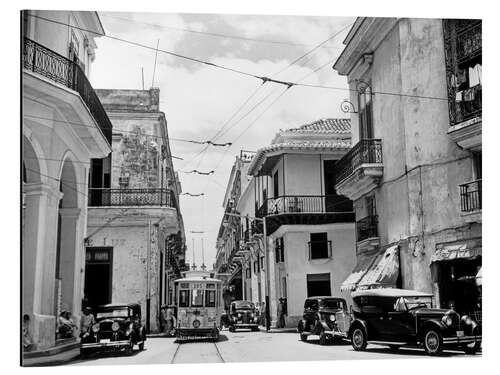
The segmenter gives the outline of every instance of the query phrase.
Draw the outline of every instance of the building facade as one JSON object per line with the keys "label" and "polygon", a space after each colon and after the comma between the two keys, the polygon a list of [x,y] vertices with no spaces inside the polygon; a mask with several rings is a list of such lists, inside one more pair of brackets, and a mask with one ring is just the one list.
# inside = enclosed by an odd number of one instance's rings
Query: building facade
{"label": "building facade", "polygon": [[[97,12],[22,11],[22,240],[22,313],[29,318],[28,331],[33,341],[32,353],[25,353],[25,361],[41,352],[76,341],[76,337],[66,339],[57,333],[57,318],[61,312],[69,310],[75,323],[79,323],[84,284],[84,269],[85,255],[84,244],[87,216],[87,190],[90,158],[104,158],[111,152],[111,139],[112,125],[88,79],[91,64],[95,56],[95,34],[85,32],[80,29],[92,29],[104,34]],[[46,21],[41,18],[59,21],[69,26],[64,26]]]}
{"label": "building facade", "polygon": [[167,122],[164,113],[159,110],[159,89],[144,90],[96,90],[114,126],[112,145],[112,153],[106,158],[92,160],[89,177],[90,181],[89,196],[88,227],[86,242],[86,257],[85,300],[92,307],[111,302],[136,302],[142,305],[144,323],[148,331],[158,331],[160,327],[160,306],[172,302],[173,290],[173,279],[179,277],[185,261],[185,239],[183,222],[179,204],[180,184],[178,176],[173,167],[168,138]]}
{"label": "building facade", "polygon": [[[260,220],[241,219],[243,244],[240,248],[240,259],[243,275],[246,297],[257,303],[265,302],[265,296],[268,295],[272,324],[276,324],[278,299],[283,298],[286,305],[287,314],[286,323],[287,327],[295,327],[302,316],[304,300],[309,296],[330,295],[340,295],[340,285],[355,264],[354,245],[354,215],[351,201],[336,194],[334,188],[337,161],[350,149],[350,121],[346,119],[324,119],[297,128],[280,131],[269,145],[257,151],[248,168],[248,174],[253,177],[251,183],[243,193],[237,206],[238,212],[243,216],[255,217]],[[269,257],[269,265],[266,265],[265,240]],[[264,219],[266,227],[266,237],[264,237]]]}
{"label": "building facade", "polygon": [[342,287],[347,290],[378,287],[402,287],[434,293],[438,307],[454,306],[461,313],[476,313],[482,297],[474,279],[481,268],[482,247],[481,242],[481,182],[481,94],[481,20],[404,19],[388,18],[358,18],[344,41],[345,48],[333,67],[339,74],[347,76],[351,94],[348,102],[344,103],[351,113],[353,147],[339,163],[340,172],[335,185],[336,192],[353,200],[356,213],[357,243],[356,247],[357,265]]}

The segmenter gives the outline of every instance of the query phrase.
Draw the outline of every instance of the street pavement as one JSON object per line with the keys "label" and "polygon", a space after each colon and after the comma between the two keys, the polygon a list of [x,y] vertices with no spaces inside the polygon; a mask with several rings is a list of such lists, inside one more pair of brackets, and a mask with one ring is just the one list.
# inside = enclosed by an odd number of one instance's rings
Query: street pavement
{"label": "street pavement", "polygon": [[[195,342],[177,343],[174,338],[158,337],[147,338],[145,350],[141,352],[136,349],[132,355],[118,354],[100,354],[85,358],[78,358],[72,361],[70,365],[114,365],[137,364],[200,363],[247,362],[329,360],[392,359],[417,358],[434,358],[426,356],[423,350],[413,349],[402,349],[394,351],[381,346],[369,345],[366,351],[360,352],[354,351],[349,342],[322,346],[318,345],[318,337],[310,336],[307,342],[300,341],[298,333],[292,332],[274,332],[268,333],[264,331],[258,332],[240,331],[232,333],[224,329],[221,333],[220,340],[216,343],[201,340]],[[468,356],[461,352],[445,352],[441,357],[461,357]]]}

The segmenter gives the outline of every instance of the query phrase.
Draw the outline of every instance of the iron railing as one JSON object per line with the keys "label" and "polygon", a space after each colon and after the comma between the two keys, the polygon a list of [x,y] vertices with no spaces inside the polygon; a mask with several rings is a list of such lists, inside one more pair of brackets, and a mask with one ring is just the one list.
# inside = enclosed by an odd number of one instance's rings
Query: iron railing
{"label": "iron railing", "polygon": [[358,168],[363,164],[372,163],[382,164],[382,141],[379,139],[362,139],[337,162],[336,167],[337,171],[336,176],[336,184],[344,180],[348,177]]}
{"label": "iron railing", "polygon": [[314,259],[320,259],[331,258],[332,256],[332,243],[331,239],[326,241],[310,241],[308,242],[309,254],[309,260]]}
{"label": "iron railing", "polygon": [[88,108],[105,138],[109,144],[111,144],[112,134],[112,125],[98,97],[87,78],[81,67],[76,63],[28,38],[24,38],[23,49],[23,65],[24,69],[31,71],[73,90],[78,93]]}
{"label": "iron railing", "polygon": [[481,65],[482,55],[482,24],[481,20],[462,19],[443,19],[445,55],[445,64],[447,80],[449,117],[451,126],[478,117],[482,115],[482,87],[481,82],[476,82],[476,86],[472,86],[467,81],[467,72]]}
{"label": "iron railing", "polygon": [[470,212],[480,210],[482,209],[482,178],[474,181],[467,183],[459,185],[460,190],[461,210],[463,212]]}
{"label": "iron railing", "polygon": [[359,242],[365,240],[369,238],[378,237],[378,215],[370,215],[357,221],[356,224],[357,241]]}
{"label": "iron railing", "polygon": [[175,195],[170,189],[154,188],[120,189],[108,188],[90,188],[88,198],[89,206],[94,207],[123,206],[158,206],[176,208],[177,206]]}
{"label": "iron railing", "polygon": [[335,195],[285,195],[266,199],[262,205],[257,211],[257,217],[262,217],[270,215],[274,215],[296,213],[313,213],[346,212],[353,212],[352,202],[349,199]]}

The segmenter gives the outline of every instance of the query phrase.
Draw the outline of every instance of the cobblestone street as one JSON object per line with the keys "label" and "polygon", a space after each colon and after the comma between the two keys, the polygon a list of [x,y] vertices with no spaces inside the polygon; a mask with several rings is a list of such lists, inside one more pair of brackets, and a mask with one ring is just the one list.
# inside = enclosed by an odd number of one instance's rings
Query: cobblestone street
{"label": "cobblestone street", "polygon": [[[131,356],[110,354],[98,355],[83,359],[78,358],[71,363],[75,365],[106,365],[139,364],[199,363],[244,362],[275,361],[304,361],[337,360],[409,358],[432,358],[425,355],[424,350],[402,349],[394,352],[387,348],[370,344],[365,352],[355,352],[349,342],[319,346],[317,337],[310,337],[307,342],[301,342],[297,333],[293,332],[284,332],[274,333],[239,331],[234,333],[224,330],[221,334],[220,341],[215,344],[211,342],[191,342],[179,344],[172,338],[156,337],[148,339],[146,343],[146,348],[143,352],[135,351]],[[440,358],[447,357],[465,357],[462,352],[444,352]]]}

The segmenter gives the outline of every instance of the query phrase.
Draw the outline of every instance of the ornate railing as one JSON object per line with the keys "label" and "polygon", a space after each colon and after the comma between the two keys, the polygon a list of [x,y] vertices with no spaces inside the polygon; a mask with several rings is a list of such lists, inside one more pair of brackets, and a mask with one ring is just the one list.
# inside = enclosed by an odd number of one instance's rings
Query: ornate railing
{"label": "ornate railing", "polygon": [[335,195],[285,195],[273,198],[268,198],[261,207],[257,210],[257,217],[262,217],[270,215],[288,214],[295,213],[318,213],[341,212],[353,212],[352,203],[349,199]]}
{"label": "ornate railing", "polygon": [[[445,55],[445,65],[447,78],[449,117],[452,126],[462,122],[482,115],[482,84],[481,79],[482,47],[482,24],[481,20],[462,19],[443,19]],[[475,80],[471,80],[471,73],[475,76]]]}
{"label": "ornate railing", "polygon": [[125,189],[103,188],[89,188],[88,205],[91,207],[126,206],[162,206],[176,208],[177,206],[176,199],[174,193],[170,189],[151,188]]}
{"label": "ornate railing", "polygon": [[111,144],[112,132],[112,125],[98,97],[87,78],[84,72],[78,64],[39,44],[27,38],[24,38],[23,51],[23,68],[41,75],[55,82],[65,86],[77,92],[85,103],[89,110],[109,144]]}
{"label": "ornate railing", "polygon": [[337,171],[336,176],[336,184],[344,180],[348,177],[359,167],[363,164],[370,163],[375,163],[380,164],[383,162],[382,157],[382,143],[380,139],[362,139],[337,162],[336,167]]}
{"label": "ornate railing", "polygon": [[463,212],[470,212],[480,210],[482,209],[482,178],[474,181],[467,183],[459,185],[460,190],[461,210]]}
{"label": "ornate railing", "polygon": [[378,237],[378,215],[371,215],[357,221],[356,224],[357,242],[362,241],[369,238]]}

